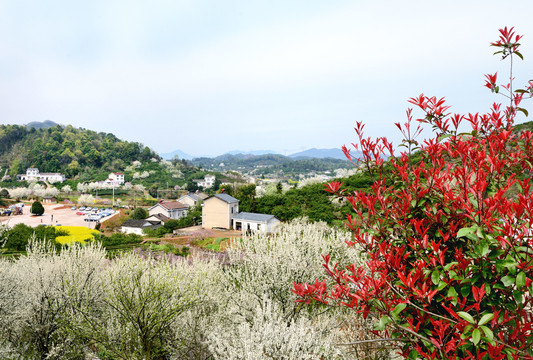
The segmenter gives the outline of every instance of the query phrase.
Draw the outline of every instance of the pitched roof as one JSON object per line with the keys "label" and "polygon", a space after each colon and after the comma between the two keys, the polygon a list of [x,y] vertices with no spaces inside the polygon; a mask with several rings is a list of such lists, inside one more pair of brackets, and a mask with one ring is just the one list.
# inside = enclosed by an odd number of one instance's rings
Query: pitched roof
{"label": "pitched roof", "polygon": [[158,219],[163,222],[165,222],[171,219],[167,216],[163,214],[159,213],[157,214],[155,214],[148,217],[148,220],[150,217],[154,217]]}
{"label": "pitched roof", "polygon": [[161,225],[161,221],[151,221],[144,219],[136,220],[138,219],[128,219],[121,225],[124,227],[141,228],[148,227],[157,225]]}
{"label": "pitched roof", "polygon": [[276,217],[273,215],[255,213],[241,212],[232,217],[234,218],[232,219],[241,220],[245,220],[261,222],[267,222]]}
{"label": "pitched roof", "polygon": [[[179,198],[181,199],[185,197],[189,197],[195,201],[198,201],[199,200],[199,196],[197,194],[193,193],[188,193],[184,195]],[[179,202],[179,199],[178,200]]]}
{"label": "pitched roof", "polygon": [[140,228],[151,225],[150,223],[143,219],[127,219],[122,225],[122,226],[127,227]]}
{"label": "pitched roof", "polygon": [[223,193],[219,194],[216,194],[205,199],[205,200],[215,197],[229,204],[232,203],[239,202],[239,200],[227,194]]}
{"label": "pitched roof", "polygon": [[151,209],[155,208],[157,205],[161,205],[163,207],[168,210],[179,209],[184,209],[188,208],[188,206],[183,204],[178,201],[162,201],[149,208]]}

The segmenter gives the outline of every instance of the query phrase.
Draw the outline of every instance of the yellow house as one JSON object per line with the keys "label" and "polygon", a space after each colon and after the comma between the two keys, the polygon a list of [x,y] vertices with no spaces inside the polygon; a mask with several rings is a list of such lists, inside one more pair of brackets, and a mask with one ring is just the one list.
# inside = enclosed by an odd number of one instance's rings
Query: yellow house
{"label": "yellow house", "polygon": [[239,200],[227,194],[222,193],[211,196],[205,199],[202,208],[202,227],[206,229],[219,228],[228,229],[232,229],[232,219],[239,211]]}

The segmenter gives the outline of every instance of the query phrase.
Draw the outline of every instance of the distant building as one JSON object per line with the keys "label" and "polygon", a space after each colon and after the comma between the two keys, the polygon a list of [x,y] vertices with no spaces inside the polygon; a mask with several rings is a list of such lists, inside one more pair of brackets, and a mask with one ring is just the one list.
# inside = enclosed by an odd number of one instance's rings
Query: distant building
{"label": "distant building", "polygon": [[142,220],[128,219],[122,224],[121,228],[121,232],[128,234],[133,233],[139,235],[144,235],[144,229],[156,229],[162,226],[161,221],[156,220],[156,221],[141,219]]}
{"label": "distant building", "polygon": [[188,206],[177,201],[168,201],[160,200],[157,204],[153,206],[148,209],[149,213],[149,216],[161,214],[171,219],[178,219],[187,215],[188,211]]}
{"label": "distant building", "polygon": [[242,230],[244,234],[244,232],[253,231],[257,231],[265,233],[271,233],[276,232],[281,221],[273,215],[262,214],[254,213],[242,212],[235,215],[232,220],[233,224],[233,229],[238,230]]}
{"label": "distant building", "polygon": [[196,179],[192,181],[196,183],[197,183],[198,186],[204,188],[209,188],[213,187],[216,179],[215,175],[205,175],[203,180],[201,179]]}
{"label": "distant building", "polygon": [[65,175],[58,173],[40,173],[38,168],[28,168],[25,174],[17,174],[17,180],[22,181],[43,181],[51,183],[62,182],[66,180]]}
{"label": "distant building", "polygon": [[108,184],[119,185],[123,185],[125,181],[124,178],[124,174],[122,173],[114,173],[114,172],[109,174],[108,179],[107,178],[104,182]]}
{"label": "distant building", "polygon": [[203,200],[197,195],[199,194],[189,192],[176,200],[190,207],[193,207],[197,205],[199,201],[200,202]]}
{"label": "distant building", "polygon": [[221,193],[223,194],[217,194],[209,197],[204,200],[202,211],[202,227],[206,229],[219,228],[230,229],[232,226],[232,219],[239,211],[239,200],[227,194]]}

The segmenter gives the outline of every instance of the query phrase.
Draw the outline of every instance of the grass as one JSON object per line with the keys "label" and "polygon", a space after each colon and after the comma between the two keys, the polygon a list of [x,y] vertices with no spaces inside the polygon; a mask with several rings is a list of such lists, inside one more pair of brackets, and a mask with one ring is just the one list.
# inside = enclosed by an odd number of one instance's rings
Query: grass
{"label": "grass", "polygon": [[93,229],[90,229],[86,227],[76,226],[58,226],[57,229],[67,231],[70,235],[62,236],[57,236],[56,241],[63,245],[67,245],[75,242],[79,242],[85,244],[86,241],[93,240],[95,235],[99,235],[99,232]]}
{"label": "grass", "polygon": [[210,238],[206,238],[195,240],[193,240],[191,244],[199,247],[218,252],[226,251],[225,250],[228,246],[230,243],[230,238],[225,238],[219,237],[215,238],[209,237]]}

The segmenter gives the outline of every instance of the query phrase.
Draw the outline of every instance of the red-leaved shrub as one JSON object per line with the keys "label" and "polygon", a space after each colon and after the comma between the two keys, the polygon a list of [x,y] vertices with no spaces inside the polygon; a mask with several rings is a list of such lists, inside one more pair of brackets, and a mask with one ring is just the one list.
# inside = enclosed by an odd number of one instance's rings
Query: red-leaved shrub
{"label": "red-leaved shrub", "polygon": [[[476,359],[533,358],[533,284],[533,196],[531,186],[533,167],[533,133],[513,131],[513,124],[518,112],[528,113],[520,105],[522,99],[533,95],[532,81],[525,89],[513,90],[511,65],[510,83],[497,86],[497,75],[486,75],[486,87],[508,98],[508,105],[495,104],[486,114],[449,114],[445,100],[422,95],[409,100],[425,114],[414,122],[411,109],[407,110],[407,123],[397,126],[405,136],[405,151],[395,158],[392,144],[384,138],[373,140],[363,137],[363,125],[359,122],[355,129],[363,156],[361,161],[375,178],[371,191],[346,194],[339,183],[326,184],[326,191],[342,196],[353,205],[354,214],[347,215],[347,225],[353,232],[353,239],[348,245],[359,244],[367,257],[366,267],[342,266],[331,261],[329,255],[324,255],[324,266],[329,278],[312,284],[294,284],[294,292],[300,296],[301,303],[315,301],[352,308],[366,317],[371,313],[379,319],[374,328],[376,335],[397,345],[400,354],[405,358]],[[500,39],[492,44],[507,60],[522,56],[519,51],[519,36],[511,29],[500,29]],[[422,123],[431,126],[434,136],[420,143],[416,140]],[[472,128],[469,132],[459,132],[464,122]],[[350,151],[344,147],[345,154],[350,158]]]}

